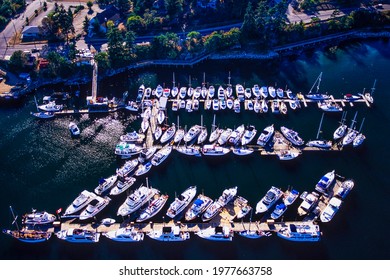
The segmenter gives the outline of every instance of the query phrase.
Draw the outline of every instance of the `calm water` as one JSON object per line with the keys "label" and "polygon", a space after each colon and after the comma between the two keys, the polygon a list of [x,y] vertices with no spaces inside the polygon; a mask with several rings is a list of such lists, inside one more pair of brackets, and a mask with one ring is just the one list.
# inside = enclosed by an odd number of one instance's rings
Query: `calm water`
{"label": "calm water", "polygon": [[[338,174],[356,180],[355,188],[331,223],[322,225],[323,237],[321,242],[314,244],[304,244],[288,242],[275,236],[257,240],[248,240],[236,236],[233,242],[227,244],[208,242],[192,236],[191,240],[182,244],[166,244],[146,239],[141,244],[121,244],[102,238],[98,244],[92,245],[69,244],[52,237],[48,242],[37,244],[25,244],[4,235],[0,235],[0,259],[289,259],[390,259],[390,248],[387,235],[389,216],[388,210],[390,153],[388,147],[390,116],[389,74],[390,64],[390,43],[386,41],[372,41],[362,43],[354,43],[341,47],[333,55],[318,51],[275,63],[248,61],[220,62],[210,61],[193,68],[152,69],[144,72],[130,73],[102,81],[99,85],[100,95],[119,96],[127,89],[134,94],[141,82],[153,87],[160,83],[171,86],[174,71],[176,83],[188,85],[190,79],[193,86],[199,85],[203,80],[213,85],[226,84],[230,70],[232,84],[241,83],[251,87],[255,83],[262,85],[288,86],[293,91],[307,93],[319,74],[324,72],[320,89],[339,97],[347,92],[356,93],[371,87],[376,78],[375,105],[371,110],[361,103],[353,107],[347,106],[347,121],[349,125],[356,110],[358,126],[365,117],[363,131],[368,138],[360,149],[347,149],[339,153],[306,152],[294,161],[282,162],[275,157],[262,157],[255,155],[241,158],[231,154],[223,158],[188,158],[174,151],[162,166],[152,169],[148,176],[150,184],[171,196],[170,203],[175,195],[190,185],[195,185],[207,195],[213,198],[217,198],[225,187],[238,185],[238,194],[248,198],[253,206],[273,184],[284,189],[292,185],[301,192],[313,190],[315,184],[324,173],[334,169]],[[0,183],[2,190],[0,201],[0,225],[4,228],[11,227],[12,217],[9,210],[10,204],[20,216],[33,208],[52,212],[61,207],[65,209],[83,188],[93,191],[100,177],[112,175],[121,163],[112,152],[119,136],[140,126],[139,118],[134,121],[126,111],[109,115],[65,117],[49,121],[37,121],[28,115],[36,109],[31,97],[22,108],[0,109]],[[289,111],[288,116],[256,115],[252,112],[245,112],[238,115],[233,112],[217,113],[216,122],[223,127],[234,127],[243,123],[252,124],[259,130],[272,123],[278,128],[282,125],[295,128],[306,141],[316,137],[321,113],[312,103],[308,108],[295,112]],[[213,117],[213,112],[200,112],[194,113],[180,112],[180,125],[189,127],[200,122],[202,113],[205,124],[210,127]],[[326,114],[322,125],[322,137],[331,138],[340,118],[340,114]],[[115,217],[117,208],[125,200],[124,196],[114,197],[112,202],[97,218]],[[81,139],[71,139],[67,128],[69,121],[76,119],[82,131]],[[295,220],[297,203],[286,212],[285,220]],[[177,114],[170,113],[169,122],[176,122]],[[137,185],[146,181],[144,177],[139,179]],[[162,220],[162,214],[154,219]],[[42,97],[44,93],[40,92],[37,97]]]}

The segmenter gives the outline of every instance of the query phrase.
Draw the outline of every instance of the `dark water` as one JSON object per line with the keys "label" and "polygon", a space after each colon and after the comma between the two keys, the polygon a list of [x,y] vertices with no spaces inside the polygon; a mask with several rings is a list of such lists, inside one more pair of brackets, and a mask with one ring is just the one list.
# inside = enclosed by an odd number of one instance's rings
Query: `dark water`
{"label": "dark water", "polygon": [[[86,245],[65,243],[53,237],[47,242],[39,244],[25,244],[4,235],[0,236],[0,259],[237,259],[336,259],[390,259],[390,249],[387,234],[390,228],[388,211],[390,156],[388,145],[390,117],[389,73],[390,67],[390,45],[388,41],[377,40],[361,43],[351,43],[341,47],[333,54],[317,51],[277,62],[233,61],[218,62],[210,61],[193,68],[151,69],[145,72],[130,73],[102,81],[99,85],[100,95],[119,96],[127,89],[134,95],[141,81],[153,87],[160,83],[171,86],[174,71],[176,83],[188,85],[190,77],[193,87],[202,83],[204,72],[206,82],[216,85],[227,83],[230,70],[232,83],[287,86],[293,91],[307,93],[319,74],[324,72],[320,88],[338,97],[345,93],[356,93],[371,87],[376,78],[375,107],[369,108],[362,104],[346,107],[348,125],[357,110],[358,127],[365,117],[363,131],[368,138],[360,149],[347,149],[339,153],[307,152],[294,161],[282,162],[275,157],[263,157],[256,155],[241,158],[231,154],[222,158],[188,158],[174,151],[162,166],[152,169],[148,176],[150,184],[171,196],[170,202],[175,195],[190,185],[196,185],[212,198],[217,198],[225,187],[239,185],[238,194],[248,198],[253,206],[273,184],[284,189],[292,185],[301,192],[313,190],[315,184],[324,173],[334,169],[338,174],[356,180],[355,188],[346,200],[339,212],[329,224],[321,225],[323,240],[314,244],[294,243],[283,240],[275,236],[257,240],[248,240],[236,236],[233,242],[224,244],[205,241],[193,236],[190,241],[180,244],[167,244],[146,239],[138,244],[121,244],[102,238],[98,244]],[[60,207],[66,208],[82,189],[94,190],[100,177],[112,175],[121,163],[112,152],[119,136],[140,126],[140,120],[133,121],[125,111],[110,115],[84,116],[75,118],[82,132],[81,139],[71,139],[67,126],[74,117],[64,117],[49,121],[37,121],[28,115],[36,109],[31,97],[23,107],[14,109],[0,109],[0,184],[2,191],[0,202],[0,226],[6,228],[11,227],[12,217],[9,210],[11,204],[19,215],[28,212],[33,208],[53,212]],[[252,112],[244,112],[238,115],[233,112],[218,112],[216,118],[217,125],[233,127],[242,124],[254,124],[259,131],[273,122],[278,129],[281,125],[295,128],[306,141],[315,138],[322,113],[312,104],[297,113],[290,111],[287,116],[257,115]],[[323,122],[322,131],[323,138],[331,138],[340,118],[340,114],[326,114]],[[125,199],[125,195],[114,198],[112,202],[97,218],[115,217],[117,209]],[[201,113],[187,113],[183,111],[180,115],[180,125],[189,127],[196,123],[200,123]],[[285,220],[296,220],[297,201],[286,213]],[[213,112],[203,112],[204,122],[209,128],[213,118]],[[176,122],[177,114],[170,113],[169,121]],[[162,213],[154,220],[162,220]],[[146,181],[142,177],[137,184]],[[42,97],[44,93],[40,92],[37,97]]]}

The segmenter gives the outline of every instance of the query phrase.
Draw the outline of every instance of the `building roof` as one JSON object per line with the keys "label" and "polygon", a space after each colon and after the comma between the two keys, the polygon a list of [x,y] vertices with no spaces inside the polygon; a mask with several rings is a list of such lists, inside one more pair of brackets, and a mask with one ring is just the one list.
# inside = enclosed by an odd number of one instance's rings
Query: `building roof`
{"label": "building roof", "polygon": [[37,26],[25,26],[22,32],[22,34],[30,34],[34,33],[35,34],[39,34],[40,32],[39,27]]}

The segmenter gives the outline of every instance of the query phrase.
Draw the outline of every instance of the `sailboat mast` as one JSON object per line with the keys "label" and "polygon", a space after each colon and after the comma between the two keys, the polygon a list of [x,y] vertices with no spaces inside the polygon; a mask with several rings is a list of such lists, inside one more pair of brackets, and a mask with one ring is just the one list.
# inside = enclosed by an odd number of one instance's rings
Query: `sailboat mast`
{"label": "sailboat mast", "polygon": [[231,74],[229,70],[228,82],[228,86],[231,86]]}
{"label": "sailboat mast", "polygon": [[355,115],[353,120],[352,121],[350,129],[353,129],[354,127],[355,122],[356,124],[356,120],[357,114],[359,112],[355,112]]}
{"label": "sailboat mast", "polygon": [[15,222],[18,231],[19,231],[19,227],[17,221],[18,216],[15,216],[12,206],[9,206],[11,212],[14,220],[13,220],[12,224],[14,224]]}
{"label": "sailboat mast", "polygon": [[173,87],[175,87],[175,73],[173,71]]}
{"label": "sailboat mast", "polygon": [[375,90],[376,82],[377,81],[375,78],[374,83],[371,89],[371,94],[370,92],[371,96],[372,96]]}
{"label": "sailboat mast", "polygon": [[319,134],[321,130],[322,123],[323,121],[324,113],[322,113],[322,115],[320,123],[318,130],[316,139],[319,139]]}
{"label": "sailboat mast", "polygon": [[361,132],[363,125],[363,124],[365,120],[365,117],[364,119],[363,117],[362,122],[359,129],[359,134]]}
{"label": "sailboat mast", "polygon": [[34,94],[34,98],[37,111],[39,111],[39,109],[36,97]]}
{"label": "sailboat mast", "polygon": [[312,86],[309,92],[310,93],[311,93],[314,87],[317,83],[318,81],[317,90],[317,94],[318,92],[321,80],[322,75],[322,71],[319,76],[318,76],[316,80]]}

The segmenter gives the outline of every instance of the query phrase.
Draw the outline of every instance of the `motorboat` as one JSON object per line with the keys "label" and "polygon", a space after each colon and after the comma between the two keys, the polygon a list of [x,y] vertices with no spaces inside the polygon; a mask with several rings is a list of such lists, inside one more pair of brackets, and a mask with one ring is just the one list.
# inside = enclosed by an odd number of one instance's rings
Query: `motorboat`
{"label": "motorboat", "polygon": [[252,94],[251,88],[245,88],[244,94],[247,99],[251,98]]}
{"label": "motorboat", "polygon": [[126,178],[131,172],[135,170],[135,169],[139,163],[138,159],[132,159],[134,160],[130,160],[126,161],[124,165],[118,169],[116,171],[117,176],[121,178]]}
{"label": "motorboat", "polygon": [[232,152],[236,155],[249,155],[253,153],[255,151],[251,148],[241,147],[234,147]]}
{"label": "motorboat", "polygon": [[203,85],[201,88],[201,96],[203,99],[207,99],[206,98],[208,94],[208,91],[206,87]]}
{"label": "motorboat", "polygon": [[267,191],[267,192],[265,196],[257,203],[256,208],[256,214],[259,213],[263,213],[270,209],[278,200],[282,197],[283,193],[280,189],[273,186]]}
{"label": "motorboat", "polygon": [[248,200],[243,197],[239,196],[238,195],[234,201],[234,205],[240,210],[237,213],[236,217],[237,219],[241,219],[247,215],[248,213],[252,211],[252,206],[249,205]]}
{"label": "motorboat", "polygon": [[356,95],[349,93],[348,93],[343,96],[345,101],[349,102],[353,102],[358,100],[363,98],[362,97],[362,96],[358,94],[354,94]]}
{"label": "motorboat", "polygon": [[201,96],[201,87],[196,87],[194,91],[193,96],[196,100],[197,99]]}
{"label": "motorboat", "polygon": [[173,98],[177,98],[176,97],[179,91],[178,87],[174,86],[175,87],[172,87],[171,91],[171,95]]}
{"label": "motorboat", "polygon": [[179,103],[179,109],[185,109],[186,107],[186,101],[184,100],[180,100]]}
{"label": "motorboat", "polygon": [[290,241],[305,242],[316,242],[320,240],[321,234],[319,227],[320,226],[310,223],[303,224],[299,224],[289,223],[291,224],[286,224],[282,226],[280,230],[277,232],[277,236]]}
{"label": "motorboat", "polygon": [[62,110],[63,109],[63,105],[57,105],[55,101],[51,101],[47,103],[42,105],[38,106],[38,109],[43,111],[50,112],[58,112]]}
{"label": "motorboat", "polygon": [[315,100],[316,101],[320,101],[330,99],[330,95],[321,93],[310,93],[305,95],[307,99]]}
{"label": "motorboat", "polygon": [[230,149],[225,147],[218,146],[213,144],[207,144],[202,147],[201,151],[203,155],[212,156],[218,156],[225,155],[230,152]]}
{"label": "motorboat", "polygon": [[270,232],[267,232],[259,230],[253,230],[247,229],[249,230],[245,230],[238,232],[239,235],[246,238],[253,239],[257,239],[263,237],[268,237],[272,235]]}
{"label": "motorboat", "polygon": [[225,110],[227,107],[227,103],[225,99],[219,99],[220,107],[221,110]]}
{"label": "motorboat", "polygon": [[151,87],[147,87],[144,92],[144,97],[146,98],[150,98],[151,94],[152,94],[152,90]]}
{"label": "motorboat", "polygon": [[173,219],[174,218],[182,212],[191,202],[195,196],[197,191],[197,187],[195,186],[190,186],[177,197],[175,199],[170,205],[167,211],[167,216]]}
{"label": "motorboat", "polygon": [[336,197],[332,197],[326,206],[320,214],[319,219],[320,217],[320,221],[324,223],[329,222],[333,219],[334,216],[338,211],[339,210],[342,203],[342,200]]}
{"label": "motorboat", "polygon": [[187,88],[187,96],[191,98],[192,98],[192,97],[194,93],[194,88],[190,86]]}
{"label": "motorboat", "polygon": [[165,118],[165,112],[163,110],[159,110],[157,114],[157,120],[159,124],[162,124],[164,122]]}
{"label": "motorboat", "polygon": [[134,155],[140,154],[143,148],[132,143],[122,142],[120,142],[116,145],[115,150],[115,154],[123,159],[125,159],[129,158]]}
{"label": "motorboat", "polygon": [[335,196],[336,196],[344,200],[349,193],[354,187],[354,182],[352,179],[348,179],[348,180],[343,181],[341,185],[337,190],[335,194]]}
{"label": "motorboat", "polygon": [[192,104],[192,110],[194,111],[198,111],[199,109],[199,103],[200,103],[198,99],[193,99]]}
{"label": "motorboat", "polygon": [[144,233],[140,231],[139,231],[133,227],[123,227],[116,230],[110,231],[103,233],[102,234],[106,237],[114,241],[121,242],[136,242],[143,241],[144,237]]}
{"label": "motorboat", "polygon": [[200,215],[205,211],[206,211],[208,207],[212,204],[213,200],[209,197],[202,194],[199,194],[195,201],[189,206],[189,207],[185,214],[185,219],[186,221],[190,221],[194,219]]}
{"label": "motorboat", "polygon": [[217,141],[219,145],[224,145],[227,141],[233,131],[231,128],[228,128],[226,129],[221,133],[219,139],[218,137],[218,141]]}
{"label": "motorboat", "polygon": [[11,230],[3,229],[2,231],[3,233],[12,237],[20,241],[27,243],[38,243],[46,241],[52,236],[52,233],[47,231],[35,230],[19,229],[21,230]]}
{"label": "motorboat", "polygon": [[255,99],[254,104],[254,105],[253,109],[255,113],[259,113],[262,112],[261,105],[260,101],[257,99]]}
{"label": "motorboat", "polygon": [[114,224],[116,222],[115,219],[111,218],[103,218],[100,222],[101,225],[109,226]]}
{"label": "motorboat", "polygon": [[257,144],[263,147],[269,142],[274,133],[274,126],[273,124],[264,128],[264,129],[261,133],[257,140]]}
{"label": "motorboat", "polygon": [[155,129],[153,136],[154,134],[154,138],[157,142],[159,140],[162,135],[163,131],[162,133],[162,129],[161,126],[157,126]]}
{"label": "motorboat", "polygon": [[169,97],[171,93],[171,89],[169,88],[163,88],[163,92],[162,96],[167,97]]}
{"label": "motorboat", "polygon": [[183,99],[186,97],[187,93],[187,88],[185,87],[181,87],[179,92],[179,96],[182,100]]}
{"label": "motorboat", "polygon": [[299,205],[298,210],[297,209],[299,215],[302,216],[307,214],[316,206],[319,199],[318,193],[314,192],[309,193],[306,192],[302,193],[301,197],[303,200],[301,204]]}
{"label": "motorboat", "polygon": [[138,89],[138,94],[142,96],[143,94],[144,96],[145,89],[145,85],[143,84],[141,84]]}
{"label": "motorboat", "polygon": [[176,132],[176,126],[177,125],[173,124],[167,129],[166,129],[162,135],[160,140],[161,144],[163,144],[167,142],[172,139]]}
{"label": "motorboat", "polygon": [[75,243],[96,243],[99,241],[100,237],[100,233],[93,231],[84,229],[76,228],[68,228],[70,229],[65,229],[60,231],[56,233],[57,238],[58,238],[65,241]]}
{"label": "motorboat", "polygon": [[285,194],[283,198],[283,203],[287,206],[288,206],[294,203],[296,199],[297,199],[299,195],[299,191],[292,189],[293,190],[288,190]]}
{"label": "motorboat", "polygon": [[293,144],[297,146],[301,146],[305,143],[304,142],[301,137],[299,137],[298,133],[295,131],[284,126],[282,126],[281,129],[281,131],[284,137]]}
{"label": "motorboat", "polygon": [[330,149],[332,146],[332,141],[330,140],[311,140],[306,143],[306,146],[311,147],[315,147],[323,149]]}
{"label": "motorboat", "polygon": [[318,182],[315,187],[315,190],[320,193],[326,194],[328,192],[331,185],[334,182],[335,178],[335,170],[332,170],[321,177],[321,178]]}
{"label": "motorboat", "polygon": [[179,107],[179,101],[175,99],[175,100],[172,101],[172,111],[178,111]]}
{"label": "motorboat", "polygon": [[108,197],[104,197],[96,196],[95,199],[90,202],[84,211],[82,211],[79,217],[80,220],[84,220],[95,217],[98,213],[102,211],[109,203],[112,200]]}
{"label": "motorboat", "polygon": [[213,99],[212,103],[212,107],[214,111],[218,111],[220,106],[219,105],[219,100],[217,99]]}
{"label": "motorboat", "polygon": [[276,94],[278,98],[284,98],[284,90],[281,88],[277,88],[276,90]]}
{"label": "motorboat", "polygon": [[239,144],[243,135],[244,135],[245,129],[245,125],[243,124],[239,126],[238,126],[230,135],[227,141],[228,144],[233,146]]}
{"label": "motorboat", "polygon": [[216,128],[210,133],[209,142],[211,143],[215,142],[220,136],[223,132],[224,130],[220,128]]}
{"label": "motorboat", "polygon": [[350,128],[349,127],[347,133],[342,140],[342,145],[344,146],[348,145],[352,143],[353,145],[353,142],[359,133],[357,130]]}
{"label": "motorboat", "polygon": [[286,150],[281,150],[277,152],[276,153],[280,161],[281,160],[285,161],[287,160],[291,160],[297,158],[301,153],[301,151],[296,149],[288,149]]}
{"label": "motorboat", "polygon": [[152,146],[148,148],[144,148],[141,152],[138,157],[138,161],[141,163],[145,163],[151,159],[153,157],[157,150],[157,146]]}
{"label": "motorboat", "polygon": [[319,101],[318,106],[320,109],[326,112],[339,112],[343,111],[343,109],[340,105],[335,102],[329,101],[330,100],[327,100],[323,101]]}
{"label": "motorboat", "polygon": [[295,97],[296,98],[294,98],[287,102],[289,102],[290,109],[291,108],[293,110],[295,110],[301,107],[299,99]]}
{"label": "motorboat", "polygon": [[202,217],[202,222],[209,221],[222,211],[223,207],[225,207],[229,202],[233,200],[237,193],[237,186],[230,188],[224,190],[221,196],[212,203],[206,210],[203,214]]}
{"label": "motorboat", "polygon": [[187,112],[191,112],[193,111],[192,100],[193,99],[187,99],[186,102],[185,108]]}
{"label": "motorboat", "polygon": [[233,236],[234,234],[232,230],[227,226],[219,226],[215,227],[210,227],[206,229],[199,230],[199,231],[195,233],[198,236],[204,239],[215,241],[232,241]]}
{"label": "motorboat", "polygon": [[287,98],[292,99],[296,99],[296,94],[292,94],[294,93],[289,89],[287,89],[286,88],[285,93],[287,97]]}
{"label": "motorboat", "polygon": [[230,84],[226,87],[225,94],[226,92],[226,97],[228,98],[232,98],[233,94],[233,89],[231,85]]}
{"label": "motorboat", "polygon": [[248,126],[247,126],[241,139],[241,143],[243,146],[248,144],[253,140],[256,135],[257,131],[255,127],[256,126],[250,125]]}
{"label": "motorboat", "polygon": [[280,112],[279,100],[274,99],[274,100],[271,101],[271,109],[272,113],[279,114]]}
{"label": "motorboat", "polygon": [[226,101],[226,106],[228,109],[232,109],[234,105],[234,102],[232,98],[228,98]]}
{"label": "motorboat", "polygon": [[117,214],[119,216],[126,216],[131,214],[136,211],[142,206],[146,203],[155,195],[160,192],[156,189],[154,188],[150,188],[142,185],[127,197],[125,201],[119,208]]}
{"label": "motorboat", "polygon": [[245,91],[244,87],[240,84],[237,84],[236,87],[236,95],[239,100],[242,101],[245,99]]}
{"label": "motorboat", "polygon": [[146,132],[150,125],[149,123],[149,119],[144,117],[142,120],[141,125],[141,129],[143,133],[147,133]]}
{"label": "motorboat", "polygon": [[139,176],[143,175],[148,172],[151,168],[152,167],[152,163],[149,161],[144,164],[140,164],[134,174],[135,176]]}
{"label": "motorboat", "polygon": [[120,141],[123,142],[133,143],[135,142],[142,141],[145,137],[145,135],[137,133],[136,131],[131,131],[133,132],[130,132],[120,136]]}
{"label": "motorboat", "polygon": [[208,91],[208,96],[211,100],[214,96],[215,92],[215,87],[212,85],[210,85]]}
{"label": "motorboat", "polygon": [[333,138],[334,140],[338,140],[342,138],[346,133],[347,131],[347,127],[348,129],[347,125],[342,123],[334,132],[333,134]]}
{"label": "motorboat", "polygon": [[274,210],[271,214],[271,218],[275,220],[279,218],[284,214],[287,209],[287,207],[283,202],[281,203],[276,205],[275,209]]}
{"label": "motorboat", "polygon": [[98,185],[94,190],[94,191],[97,195],[101,195],[105,192],[112,188],[117,181],[118,176],[117,175],[113,175],[107,178],[101,178]]}
{"label": "motorboat", "polygon": [[83,190],[74,200],[67,208],[65,211],[64,216],[71,215],[79,211],[88,205],[91,201],[97,197],[93,192],[90,192],[86,190]]}
{"label": "motorboat", "polygon": [[364,134],[360,133],[355,137],[355,138],[352,143],[353,145],[353,147],[357,147],[361,145],[364,141],[366,138],[366,136]]}
{"label": "motorboat", "polygon": [[260,93],[261,95],[264,99],[268,97],[269,96],[273,98],[277,97],[276,96],[276,92],[274,87],[272,86],[266,87],[268,86],[262,86],[260,89]]}
{"label": "motorboat", "polygon": [[212,99],[206,99],[204,102],[204,109],[206,110],[210,110],[212,106]]}
{"label": "motorboat", "polygon": [[38,112],[30,112],[31,115],[37,118],[42,119],[51,119],[55,117],[55,114],[52,112],[40,111]]}
{"label": "motorboat", "polygon": [[260,97],[260,88],[258,84],[255,84],[252,88],[252,92],[255,97],[258,98]]}
{"label": "motorboat", "polygon": [[200,157],[201,155],[200,149],[199,147],[189,146],[179,146],[175,148],[177,151],[183,154],[187,155]]}
{"label": "motorboat", "polygon": [[240,113],[241,106],[240,104],[240,100],[238,99],[236,99],[232,102],[234,102],[233,107],[235,113]]}
{"label": "motorboat", "polygon": [[138,222],[142,222],[151,218],[157,214],[163,207],[167,201],[169,196],[162,194],[164,195],[160,195],[151,201],[147,207],[141,211],[140,215],[137,219],[136,221]]}
{"label": "motorboat", "polygon": [[217,93],[217,98],[220,99],[224,99],[225,97],[225,93],[224,89],[222,85],[221,84],[218,88]]}
{"label": "motorboat", "polygon": [[170,154],[172,150],[172,146],[171,145],[167,145],[163,147],[163,148],[156,152],[151,160],[151,162],[153,166],[157,166],[161,164]]}
{"label": "motorboat", "polygon": [[160,85],[158,85],[155,90],[155,95],[158,99],[159,98],[163,95],[163,91],[164,91],[162,86]]}
{"label": "motorboat", "polygon": [[201,130],[201,131],[198,137],[197,142],[199,144],[203,143],[207,138],[208,134],[207,129],[206,127],[202,127]]}
{"label": "motorboat", "polygon": [[71,136],[75,137],[80,136],[80,130],[76,123],[72,122],[70,122],[68,126],[69,130],[71,134]]}
{"label": "motorboat", "polygon": [[138,112],[139,110],[139,104],[138,106],[137,102],[133,101],[129,101],[126,107],[124,108],[127,109],[129,111],[134,112]]}
{"label": "motorboat", "polygon": [[184,135],[183,139],[185,143],[188,143],[194,140],[200,134],[202,127],[199,125],[193,125],[188,132]]}
{"label": "motorboat", "polygon": [[263,113],[267,113],[268,112],[268,108],[267,101],[264,99],[262,99],[261,104],[261,110]]}
{"label": "motorboat", "polygon": [[22,222],[23,224],[34,225],[40,225],[53,223],[56,219],[56,215],[48,213],[49,212],[43,211],[36,211],[34,208],[32,212],[33,213],[28,213],[22,216]]}
{"label": "motorboat", "polygon": [[174,143],[178,144],[176,143],[178,143],[184,138],[185,134],[185,133],[184,129],[180,128],[178,128],[174,136],[174,141],[173,139]]}
{"label": "motorboat", "polygon": [[183,232],[180,228],[179,226],[165,226],[160,230],[154,230],[148,233],[147,235],[151,238],[158,241],[171,242],[184,241],[190,239],[190,235],[189,232]]}
{"label": "motorboat", "polygon": [[123,180],[118,180],[117,184],[111,189],[110,194],[111,195],[118,195],[129,189],[136,181],[136,178],[132,177],[127,177],[122,181]]}
{"label": "motorboat", "polygon": [[287,105],[282,101],[278,102],[280,103],[279,106],[280,104],[279,108],[280,106],[280,112],[284,115],[288,114],[287,113]]}

